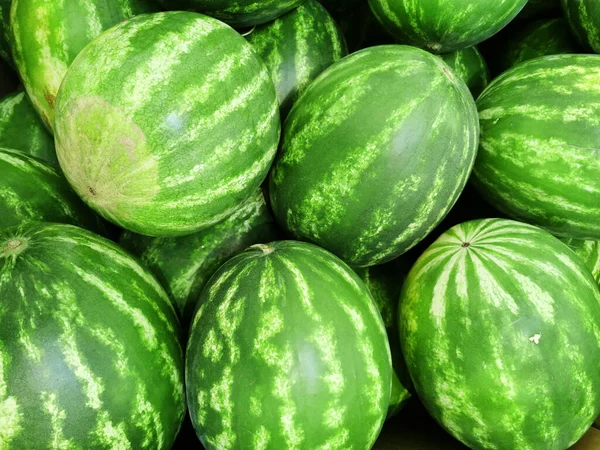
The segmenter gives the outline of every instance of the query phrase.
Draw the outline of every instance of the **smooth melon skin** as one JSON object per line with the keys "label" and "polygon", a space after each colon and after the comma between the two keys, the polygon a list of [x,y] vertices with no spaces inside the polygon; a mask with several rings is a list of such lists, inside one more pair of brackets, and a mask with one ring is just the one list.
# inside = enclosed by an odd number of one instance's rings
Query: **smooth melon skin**
{"label": "smooth melon skin", "polygon": [[155,279],[131,257],[116,245],[87,231],[70,225],[37,223],[0,231],[0,365],[1,371],[0,398],[2,425],[0,432],[0,448],[8,450],[66,448],[75,449],[171,449],[185,413],[184,366],[177,315],[167,295]]}
{"label": "smooth melon skin", "polygon": [[571,29],[581,44],[597,53],[600,53],[600,3],[595,0],[561,0],[561,3],[564,15],[569,23]]}
{"label": "smooth melon skin", "polygon": [[257,190],[267,175],[277,148],[280,132],[280,121],[277,96],[269,73],[248,42],[232,28],[210,17],[190,12],[168,12],[137,16],[109,30],[83,50],[67,74],[59,92],[56,111],[56,149],[60,165],[72,187],[87,204],[105,218],[127,230],[148,236],[165,237],[181,236],[206,229],[231,215],[237,207]]}
{"label": "smooth melon skin", "polygon": [[419,259],[410,272],[402,290],[399,312],[400,342],[415,389],[429,413],[455,437],[473,449],[528,449],[565,450],[585,433],[600,411],[600,293],[596,282],[582,261],[564,244],[548,233],[534,226],[503,219],[484,219],[458,225],[442,235]]}
{"label": "smooth melon skin", "polygon": [[270,200],[277,221],[298,239],[310,241],[332,252],[354,267],[365,267],[392,260],[407,251],[431,232],[449,211],[464,187],[474,161],[479,133],[474,101],[467,87],[439,57],[410,46],[391,45],[367,48],[337,62],[318,77],[301,96],[286,119],[280,151],[270,174]]}
{"label": "smooth melon skin", "polygon": [[423,48],[438,53],[445,53],[462,49],[475,45],[487,39],[507,25],[522,9],[528,0],[497,0],[491,1],[469,0],[368,0],[373,12],[384,28],[403,43]]}
{"label": "smooth melon skin", "polygon": [[182,10],[195,11],[215,18],[236,28],[249,27],[266,23],[271,21],[288,12],[302,4],[306,0],[158,0],[163,7],[168,10]]}
{"label": "smooth melon skin", "polygon": [[472,181],[483,197],[495,207],[512,218],[537,225],[559,236],[583,239],[600,239],[600,160],[597,156],[600,140],[597,118],[600,113],[600,93],[597,88],[600,81],[600,55],[556,55],[539,58],[522,63],[495,79],[477,101],[481,127],[480,147],[473,173]]}
{"label": "smooth melon skin", "polygon": [[192,326],[186,354],[186,382],[189,411],[197,434],[207,450],[226,450],[256,448],[267,450],[315,449],[371,449],[382,427],[390,399],[392,367],[385,327],[376,305],[363,282],[349,267],[330,253],[311,244],[292,241],[280,241],[269,244],[254,246],[225,263],[215,274],[202,292]]}

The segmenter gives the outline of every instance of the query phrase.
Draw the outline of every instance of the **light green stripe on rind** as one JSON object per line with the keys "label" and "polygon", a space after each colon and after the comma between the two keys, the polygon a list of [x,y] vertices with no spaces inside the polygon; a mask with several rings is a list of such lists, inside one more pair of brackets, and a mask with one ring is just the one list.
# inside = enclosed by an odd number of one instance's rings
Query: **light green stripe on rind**
{"label": "light green stripe on rind", "polygon": [[[173,444],[185,412],[183,354],[179,339],[181,335],[176,312],[167,295],[154,278],[133,259],[113,243],[73,226],[53,224],[33,224],[0,231],[0,320],[0,422],[11,426],[0,431],[0,442],[3,448],[71,448],[169,449]],[[21,335],[21,340],[14,339],[15,331]]]}
{"label": "light green stripe on rind", "polygon": [[83,51],[65,78],[58,99],[56,129],[57,152],[61,166],[74,189],[88,204],[103,216],[129,230],[150,236],[179,236],[202,230],[226,218],[257,189],[265,177],[276,152],[280,130],[277,96],[266,67],[254,54],[250,45],[231,28],[209,17],[187,12],[169,12],[135,17],[105,33]]}
{"label": "light green stripe on rind", "polygon": [[473,178],[475,185],[488,201],[500,210],[514,218],[541,226],[556,235],[584,239],[600,239],[600,181],[597,175],[600,170],[600,161],[596,155],[600,142],[593,132],[600,123],[600,57],[592,55],[555,55],[528,61],[506,72],[494,81],[478,100],[481,129],[481,143]]}
{"label": "light green stripe on rind", "polygon": [[277,90],[282,115],[286,115],[295,101],[316,76],[332,64],[347,54],[345,41],[335,22],[325,9],[317,0],[307,0],[302,5],[272,22],[258,27],[246,37],[257,53],[263,60],[269,69]]}
{"label": "light green stripe on rind", "polygon": [[312,241],[336,254],[353,266],[367,266],[391,260],[414,246],[436,227],[457,199],[465,184],[473,163],[478,139],[478,126],[473,100],[465,85],[442,60],[426,52],[408,46],[380,46],[357,52],[336,63],[320,75],[301,96],[286,120],[281,150],[271,173],[270,188],[271,203],[278,221],[299,238]]}
{"label": "light green stripe on rind", "polygon": [[597,53],[600,53],[600,4],[594,0],[561,0],[561,3],[564,15],[569,23],[571,29],[581,44]]}
{"label": "light green stripe on rind", "polygon": [[581,260],[556,238],[536,227],[507,220],[487,219],[458,225],[442,235],[419,259],[409,274],[401,295],[399,320],[402,348],[416,390],[427,409],[447,430],[471,448],[500,449],[506,448],[559,450],[567,448],[581,437],[600,411],[600,295],[597,284]]}
{"label": "light green stripe on rind", "polygon": [[450,66],[456,75],[464,81],[475,98],[486,88],[490,81],[490,73],[487,64],[476,47],[470,47],[465,49],[441,55],[442,59]]}
{"label": "light green stripe on rind", "polygon": [[227,450],[239,447],[284,449],[370,448],[380,431],[388,405],[391,385],[391,362],[384,325],[367,288],[347,266],[327,252],[309,244],[289,241],[254,247],[230,260],[218,270],[202,293],[200,305],[195,317],[187,350],[186,374],[188,402],[193,423],[200,438],[207,449]]}

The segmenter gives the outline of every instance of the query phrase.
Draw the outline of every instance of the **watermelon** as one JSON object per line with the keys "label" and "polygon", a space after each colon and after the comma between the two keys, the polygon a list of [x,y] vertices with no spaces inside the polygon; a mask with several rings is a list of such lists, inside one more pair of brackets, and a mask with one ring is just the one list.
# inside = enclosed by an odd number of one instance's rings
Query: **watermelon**
{"label": "watermelon", "polygon": [[10,12],[11,4],[12,0],[0,0],[0,58],[12,65],[12,57],[10,47]]}
{"label": "watermelon", "polygon": [[187,10],[199,12],[215,18],[228,24],[234,27],[250,27],[269,22],[302,4],[304,0],[159,0],[165,9],[172,10]]}
{"label": "watermelon", "polygon": [[430,50],[437,53],[445,53],[469,47],[484,41],[499,31],[515,17],[527,2],[527,0],[496,0],[492,2],[477,0],[369,0],[372,10],[385,29],[402,42]]}
{"label": "watermelon", "polygon": [[23,0],[13,0],[11,12],[11,41],[14,60],[26,90],[34,106],[50,131],[54,130],[54,114],[57,92],[68,68],[80,51],[91,41],[105,30],[133,15],[155,10],[154,2],[150,0],[88,0],[84,1],[70,0],[55,1]]}
{"label": "watermelon", "polygon": [[9,95],[0,101],[0,147],[17,149],[43,160],[49,162],[54,165],[58,165],[56,154],[54,147],[54,139],[48,132],[37,114],[25,92],[21,91]]}
{"label": "watermelon", "polygon": [[60,165],[75,191],[98,213],[119,226],[139,234],[164,237],[185,235],[207,228],[227,217],[258,188],[267,174],[277,149],[280,131],[280,120],[276,92],[266,67],[258,59],[249,43],[230,27],[210,17],[188,12],[169,12],[137,16],[107,31],[83,50],[67,74],[59,92],[56,109],[56,147]]}
{"label": "watermelon", "polygon": [[333,19],[322,5],[316,0],[308,0],[302,5],[272,22],[259,26],[246,37],[267,66],[276,88],[282,115],[287,114],[294,102],[306,88],[322,71],[347,54],[344,38]]}
{"label": "watermelon", "polygon": [[276,229],[271,215],[267,208],[262,191],[257,190],[255,194],[237,209],[234,214],[223,221],[203,231],[186,236],[174,238],[156,238],[139,235],[129,232],[124,232],[119,243],[135,255],[155,274],[177,305],[184,327],[189,324],[199,296],[205,284],[217,269],[229,259],[254,244],[268,242],[276,238]]}
{"label": "watermelon", "polygon": [[482,91],[486,88],[490,81],[490,73],[486,62],[481,54],[476,47],[470,47],[465,49],[441,55],[441,57],[450,67],[454,71],[455,75],[462,79],[466,83],[474,98],[477,98]]}
{"label": "watermelon", "polygon": [[599,284],[600,284],[600,241],[596,240],[582,240],[567,238],[562,238],[561,240],[570,247],[585,264]]}
{"label": "watermelon", "polygon": [[560,4],[561,0],[529,0],[517,18],[519,19],[523,19],[556,17],[560,15]]}
{"label": "watermelon", "polygon": [[581,44],[597,53],[600,53],[600,3],[595,0],[561,0],[563,10],[566,18],[573,32]]}
{"label": "watermelon", "polygon": [[0,434],[0,449],[78,448],[83,449],[170,449],[185,414],[184,368],[179,325],[175,311],[167,295],[155,279],[132,258],[114,244],[87,231],[70,225],[37,223],[0,231],[0,324],[0,366],[1,370],[0,399],[2,423]]}
{"label": "watermelon", "polygon": [[285,122],[281,149],[270,177],[270,197],[276,220],[299,239],[312,241],[334,253],[352,266],[364,267],[392,260],[415,245],[435,228],[457,199],[470,173],[476,152],[479,131],[474,101],[466,86],[440,58],[414,47],[391,45],[367,48],[342,59],[320,75],[298,100]]}
{"label": "watermelon", "polygon": [[259,244],[226,262],[215,274],[202,292],[192,326],[186,354],[186,385],[189,410],[197,434],[207,450],[223,450],[249,448],[274,449],[370,449],[382,428],[390,396],[392,367],[385,328],[377,307],[365,285],[351,269],[330,253],[311,244],[292,241],[279,241],[267,245]]}
{"label": "watermelon", "polygon": [[87,228],[104,234],[105,229],[99,219],[85,206],[71,189],[63,176],[48,164],[19,151],[0,148],[0,217],[0,230],[22,224],[36,221],[67,223]]}
{"label": "watermelon", "polygon": [[600,239],[600,163],[596,149],[600,148],[600,137],[597,133],[600,93],[597,88],[600,83],[600,55],[557,55],[539,58],[522,63],[495,79],[477,101],[481,126],[481,144],[473,175],[473,182],[482,195],[496,208],[513,218],[540,226],[559,236],[583,239]]}
{"label": "watermelon", "polygon": [[548,20],[540,20],[529,23],[519,29],[511,29],[509,34],[501,32],[498,36],[499,46],[495,56],[498,70],[503,71],[527,60],[548,55],[575,53],[583,53],[583,50],[570,31],[568,23],[562,17]]}
{"label": "watermelon", "polygon": [[503,219],[485,219],[460,224],[442,235],[419,259],[410,272],[402,290],[399,314],[400,339],[404,356],[417,393],[431,415],[455,437],[473,449],[528,449],[565,450],[584,434],[600,411],[600,290],[582,261],[564,244],[548,233],[534,226]]}

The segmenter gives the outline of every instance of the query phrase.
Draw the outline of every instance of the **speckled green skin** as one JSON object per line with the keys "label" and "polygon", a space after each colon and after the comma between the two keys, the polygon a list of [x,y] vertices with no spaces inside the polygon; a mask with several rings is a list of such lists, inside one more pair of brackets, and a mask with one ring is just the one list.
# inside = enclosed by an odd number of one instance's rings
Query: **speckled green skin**
{"label": "speckled green skin", "polygon": [[584,53],[584,51],[570,31],[568,23],[562,17],[548,20],[541,20],[530,23],[518,30],[512,30],[510,34],[504,35],[495,56],[499,71],[508,69],[522,62],[542,56],[573,53]]}
{"label": "speckled green skin", "polygon": [[462,49],[475,45],[487,39],[500,30],[516,16],[527,2],[527,0],[497,0],[491,1],[467,0],[369,0],[372,10],[384,28],[402,42],[424,48],[437,53],[445,53]]}
{"label": "speckled green skin", "polygon": [[248,27],[269,22],[290,11],[303,3],[304,0],[158,0],[166,10],[184,10],[195,11],[218,19],[234,27]]}
{"label": "speckled green skin", "polygon": [[203,231],[186,236],[175,238],[153,238],[126,232],[121,237],[120,244],[135,255],[156,275],[178,307],[184,329],[191,323],[192,315],[203,287],[216,270],[229,259],[254,244],[266,243],[276,239],[276,227],[264,199],[262,191],[257,190],[256,194],[245,202],[227,219]]}
{"label": "speckled green skin", "polygon": [[286,120],[281,148],[270,177],[270,198],[277,221],[300,239],[311,241],[333,252],[354,267],[364,267],[392,260],[415,245],[435,228],[456,201],[465,184],[474,161],[478,138],[478,123],[473,99],[466,86],[440,58],[417,48],[405,46],[380,46],[362,50],[336,63],[317,78],[299,99]]}
{"label": "speckled green skin", "polygon": [[178,319],[170,299],[156,280],[132,258],[114,244],[87,231],[70,225],[38,223],[0,231],[0,407],[2,421],[0,448],[7,450],[34,449],[170,449],[185,414],[184,367]]}
{"label": "speckled green skin", "polygon": [[578,39],[581,44],[597,53],[600,53],[600,3],[595,0],[561,0],[562,8],[565,16],[570,26],[572,31]]}
{"label": "speckled green skin", "polygon": [[561,0],[529,0],[517,18],[518,19],[547,18],[552,17],[556,17],[560,15],[560,4]]}
{"label": "speckled green skin", "polygon": [[254,247],[230,260],[217,271],[203,291],[191,330],[186,356],[186,379],[188,406],[197,433],[207,450],[259,449],[268,450],[315,449],[368,449],[372,447],[384,421],[390,397],[392,366],[385,328],[377,307],[364,283],[348,266],[328,252],[311,244],[292,241],[280,241]]}
{"label": "speckled green skin", "polygon": [[56,110],[56,149],[59,161],[67,179],[83,200],[105,218],[126,229],[144,235],[167,237],[186,235],[209,227],[231,215],[240,204],[252,195],[266,177],[276,152],[280,133],[280,121],[277,96],[269,73],[246,40],[230,27],[210,17],[190,12],[168,12],[137,16],[111,29],[83,50],[67,74],[59,92]]}
{"label": "speckled green skin", "polygon": [[95,214],[87,208],[70,188],[63,176],[54,168],[47,164],[20,151],[4,149],[0,149],[0,230],[14,226],[36,221],[66,223],[81,226],[95,231],[105,233],[105,228]]}
{"label": "speckled green skin", "polygon": [[0,57],[10,64],[13,64],[12,56],[10,46],[10,35],[9,31],[10,27],[10,11],[12,0],[0,0]]}
{"label": "speckled green skin", "polygon": [[472,449],[528,449],[565,450],[585,433],[600,411],[600,294],[596,282],[580,259],[565,245],[548,233],[529,225],[501,219],[489,219],[460,224],[442,235],[419,259],[408,275],[401,295],[399,321],[402,349],[417,393],[430,414],[452,434]]}
{"label": "speckled green skin", "polygon": [[258,27],[246,37],[267,66],[276,87],[282,116],[287,114],[298,97],[306,88],[322,71],[347,54],[344,37],[333,19],[322,5],[316,0],[307,0],[302,5],[272,22]]}
{"label": "speckled green skin", "polygon": [[555,55],[524,62],[495,79],[478,100],[481,129],[481,143],[472,179],[479,192],[495,207],[513,218],[540,226],[556,235],[582,239],[600,239],[600,161],[597,156],[600,140],[595,132],[600,114],[600,58],[593,55]]}
{"label": "speckled green skin", "polygon": [[442,59],[449,65],[456,75],[462,79],[466,83],[474,98],[477,98],[482,91],[486,88],[490,81],[490,72],[484,59],[476,47],[469,47],[469,48],[441,55]]}
{"label": "speckled green skin", "polygon": [[47,130],[32,105],[24,90],[9,95],[0,100],[0,147],[20,150],[33,156],[57,166],[58,162],[54,146],[54,138]]}

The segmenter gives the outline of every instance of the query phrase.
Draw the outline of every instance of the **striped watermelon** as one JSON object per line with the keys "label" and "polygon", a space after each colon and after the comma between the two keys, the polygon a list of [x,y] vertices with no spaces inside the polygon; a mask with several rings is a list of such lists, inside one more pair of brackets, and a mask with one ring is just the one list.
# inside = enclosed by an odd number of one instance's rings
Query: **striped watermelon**
{"label": "striped watermelon", "polygon": [[570,247],[585,264],[599,284],[600,284],[600,241],[596,240],[582,240],[567,238],[562,238],[561,240]]}
{"label": "striped watermelon", "polygon": [[312,241],[336,254],[352,266],[359,267],[374,265],[395,258],[419,242],[440,222],[457,199],[467,180],[475,157],[479,131],[474,102],[464,82],[456,77],[441,59],[415,47],[390,45],[369,48],[353,54],[335,64],[318,77],[299,99],[286,120],[281,149],[270,178],[270,196],[276,219],[298,238]]}
{"label": "striped watermelon", "polygon": [[282,115],[286,115],[297,98],[319,74],[333,63],[347,54],[344,38],[333,19],[322,5],[316,0],[308,0],[302,5],[272,22],[258,27],[246,37],[266,64],[276,87]]}
{"label": "striped watermelon", "polygon": [[103,225],[99,220],[80,200],[70,188],[65,179],[50,165],[19,151],[0,148],[0,230],[25,223],[40,221],[66,223],[80,226],[103,233],[105,232]]}
{"label": "striped watermelon", "polygon": [[0,101],[0,147],[17,149],[58,166],[54,143],[54,139],[48,132],[32,105],[24,90],[9,95]]}
{"label": "striped watermelon", "polygon": [[486,62],[481,54],[476,47],[470,47],[465,49],[441,55],[442,59],[448,64],[455,74],[466,83],[474,98],[477,98],[482,91],[486,88],[490,81],[490,73]]}
{"label": "striped watermelon", "polygon": [[72,0],[50,1],[28,0],[12,0],[11,21],[11,41],[14,59],[24,85],[36,109],[50,130],[54,129],[54,112],[57,92],[68,68],[80,51],[91,41],[105,30],[133,15],[155,10],[153,0]]}
{"label": "striped watermelon", "polygon": [[186,354],[186,384],[189,410],[197,433],[207,450],[252,449],[370,449],[379,433],[389,404],[392,373],[389,348],[384,325],[372,297],[358,276],[333,255],[311,244],[291,241],[281,241],[266,245],[257,245],[230,260],[217,271],[204,290],[192,326]]}
{"label": "striped watermelon", "polygon": [[566,18],[573,32],[576,36],[581,44],[591,49],[596,53],[600,53],[600,3],[596,0],[561,0],[563,11]]}
{"label": "striped watermelon", "polygon": [[8,63],[12,64],[12,58],[10,46],[10,12],[11,4],[12,0],[0,0],[0,58],[4,59]]}
{"label": "striped watermelon", "polygon": [[175,311],[166,294],[151,275],[116,245],[85,230],[62,224],[32,224],[0,231],[0,324],[0,410],[1,414],[0,449],[170,449],[185,414],[183,355],[179,340],[180,329]]}
{"label": "striped watermelon", "polygon": [[496,33],[512,20],[520,11],[528,0],[496,0],[492,1],[470,0],[369,0],[372,10],[384,28],[402,42],[424,48],[437,53],[445,53],[465,48],[479,43]]}
{"label": "striped watermelon", "polygon": [[596,132],[600,110],[600,93],[597,88],[600,83],[600,55],[558,55],[539,58],[522,63],[496,79],[478,99],[481,128],[481,144],[472,179],[484,197],[499,210],[516,219],[541,226],[556,235],[584,239],[600,239],[600,162],[596,149],[600,148],[600,137]]}
{"label": "striped watermelon", "polygon": [[166,10],[185,10],[196,11],[218,19],[234,27],[249,27],[269,22],[302,4],[304,0],[159,0]]}
{"label": "striped watermelon", "polygon": [[595,281],[581,260],[556,238],[536,227],[503,219],[487,219],[460,224],[441,236],[419,259],[408,275],[401,296],[399,322],[402,347],[415,388],[428,411],[454,436],[473,449],[528,449],[565,450],[584,434],[600,411],[600,293]]}
{"label": "striped watermelon", "polygon": [[120,244],[140,258],[145,265],[157,276],[178,307],[184,326],[189,324],[199,296],[205,284],[217,269],[230,258],[246,249],[250,245],[270,241],[276,238],[275,225],[266,204],[261,190],[257,190],[255,194],[237,209],[234,214],[223,221],[203,231],[186,236],[175,238],[153,238],[126,232],[121,237]]}
{"label": "striped watermelon", "polygon": [[56,110],[56,143],[59,162],[69,182],[86,203],[110,221],[137,233],[154,236],[173,236],[189,234],[208,227],[227,217],[258,188],[267,174],[277,148],[280,131],[280,122],[276,92],[267,70],[255,55],[250,45],[235,31],[219,21],[199,14],[186,12],[170,12],[138,16],[111,29],[86,47],[69,70],[59,93]]}

